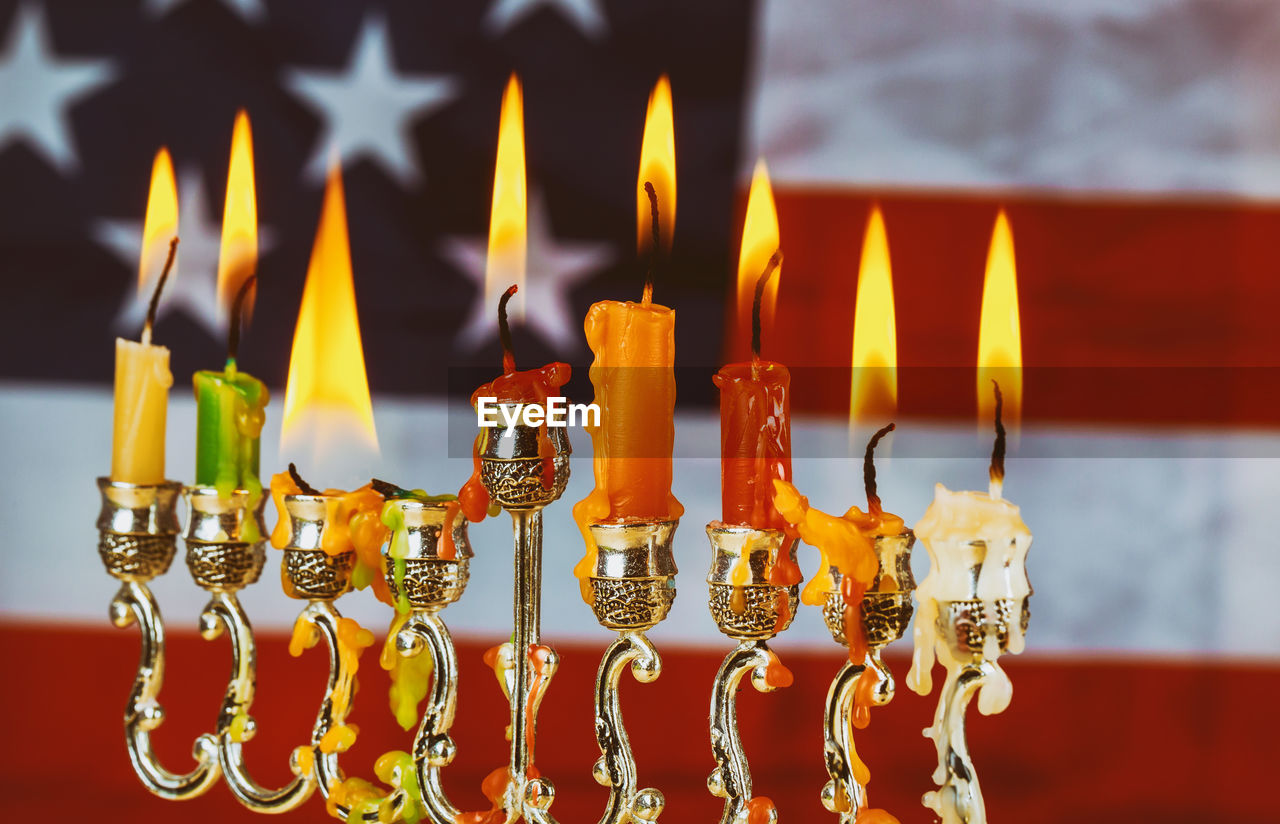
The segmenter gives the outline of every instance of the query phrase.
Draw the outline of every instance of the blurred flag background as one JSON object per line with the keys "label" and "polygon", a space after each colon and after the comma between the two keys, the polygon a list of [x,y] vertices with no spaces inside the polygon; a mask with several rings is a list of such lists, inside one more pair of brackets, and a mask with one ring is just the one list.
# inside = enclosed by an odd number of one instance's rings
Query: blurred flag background
{"label": "blurred flag background", "polygon": [[[0,788],[14,817],[106,821],[182,815],[192,822],[249,818],[222,787],[178,810],[148,796],[131,775],[119,721],[134,669],[137,638],[105,620],[114,585],[94,557],[97,476],[109,470],[113,337],[137,335],[137,259],[153,154],[167,145],[178,185],[180,256],[155,332],[172,353],[168,476],[193,477],[194,410],[189,373],[221,365],[226,331],[213,296],[228,153],[237,109],[252,117],[260,243],[258,300],[239,362],[273,388],[263,443],[263,475],[279,470],[280,410],[290,346],[330,158],[342,163],[358,307],[385,477],[404,485],[453,492],[469,474],[469,457],[458,448],[459,371],[501,362],[490,308],[483,303],[484,258],[501,92],[513,70],[524,82],[529,198],[528,318],[514,329],[522,366],[559,358],[575,365],[574,399],[589,399],[581,318],[593,300],[639,296],[635,180],[647,95],[663,72],[673,85],[679,208],[672,251],[655,296],[677,310],[678,403],[675,492],[687,509],[676,543],[679,595],[670,618],[651,634],[668,662],[659,682],[622,690],[644,783],[666,793],[668,823],[712,819],[721,805],[702,785],[713,764],[705,727],[711,678],[729,645],[705,611],[706,522],[719,517],[717,415],[709,371],[743,346],[733,323],[737,252],[752,167],[763,156],[771,171],[785,263],[764,354],[794,367],[796,485],[829,512],[861,502],[860,469],[847,447],[850,353],[860,250],[873,203],[884,212],[897,315],[900,428],[879,473],[885,507],[915,522],[934,487],[983,488],[986,445],[975,436],[974,366],[985,260],[997,209],[1006,209],[1015,241],[1026,381],[1022,437],[1010,460],[1006,490],[1034,532],[1029,652],[1006,665],[1016,687],[1010,709],[970,725],[970,742],[993,821],[1269,821],[1267,735],[1280,725],[1280,544],[1280,412],[1280,9],[1268,2],[871,0],[644,2],[577,0],[304,3],[285,0],[0,1],[0,440],[0,628],[7,660]],[[583,550],[568,509],[591,488],[589,440],[575,432],[574,475],[564,501],[548,510],[543,633],[565,662],[544,704],[538,767],[557,783],[560,820],[597,816],[606,792],[593,783],[592,675],[610,634],[596,627],[569,571]],[[818,820],[822,767],[821,702],[842,657],[811,608],[774,645],[798,682],[768,697],[743,692],[742,724],[757,786],[791,820]],[[444,780],[456,803],[481,809],[480,779],[505,759],[505,705],[479,654],[510,632],[508,525],[494,518],[471,529],[476,555],[468,593],[446,613],[463,661],[457,759]],[[262,638],[251,764],[265,784],[287,778],[287,753],[306,736],[323,686],[323,655],[288,658],[285,635],[297,610],[268,574],[242,598]],[[171,637],[159,756],[183,766],[192,737],[211,728],[230,664],[225,643],[194,635],[204,597],[179,565],[154,585]],[[920,736],[934,705],[902,686],[909,638],[890,649],[899,695],[857,739],[872,770],[871,799],[908,823],[932,820],[918,798],[932,786],[933,746]],[[374,756],[409,744],[384,707],[385,675],[368,660],[356,714],[362,738],[343,761],[348,773],[370,775]],[[338,607],[381,633],[390,615],[365,592],[345,596]]]}

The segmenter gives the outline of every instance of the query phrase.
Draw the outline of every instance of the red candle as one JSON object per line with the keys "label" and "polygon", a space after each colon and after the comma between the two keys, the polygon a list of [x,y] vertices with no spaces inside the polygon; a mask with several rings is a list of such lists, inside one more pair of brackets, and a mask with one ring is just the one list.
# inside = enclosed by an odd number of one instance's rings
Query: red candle
{"label": "red candle", "polygon": [[789,480],[791,476],[789,395],[790,375],[785,365],[760,358],[760,313],[765,287],[781,262],[781,253],[775,253],[757,282],[753,307],[752,361],[725,365],[712,380],[720,390],[722,478],[722,521],[728,525],[748,526],[759,529],[786,529],[788,524],[773,504],[774,480]]}
{"label": "red candle", "polygon": [[[473,408],[480,397],[495,397],[498,404],[511,403],[537,404],[545,407],[548,397],[560,395],[558,391],[571,378],[571,367],[566,363],[554,362],[537,369],[520,371],[516,369],[506,311],[507,302],[517,291],[517,287],[512,285],[504,294],[499,304],[499,322],[503,348],[503,374],[478,388],[471,397]],[[469,521],[478,522],[486,516],[490,502],[490,497],[480,478],[480,450],[482,439],[496,430],[484,429],[477,437],[473,451],[473,473],[458,495],[462,511]],[[539,430],[539,453],[543,462],[543,485],[549,489],[554,483],[554,451],[544,421]]]}

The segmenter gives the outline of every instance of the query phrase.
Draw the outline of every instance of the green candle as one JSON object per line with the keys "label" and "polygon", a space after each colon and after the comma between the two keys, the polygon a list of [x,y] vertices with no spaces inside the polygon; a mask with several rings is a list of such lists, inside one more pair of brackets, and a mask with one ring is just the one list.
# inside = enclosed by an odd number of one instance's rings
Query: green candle
{"label": "green candle", "polygon": [[236,358],[240,337],[241,313],[246,296],[256,283],[256,276],[250,275],[242,284],[234,300],[231,315],[226,366],[222,372],[205,370],[196,372],[192,380],[198,405],[197,428],[196,485],[216,487],[219,497],[228,498],[237,490],[247,490],[250,508],[256,506],[263,489],[259,476],[259,439],[265,419],[265,408],[269,401],[269,391],[261,381],[237,369]]}
{"label": "green candle", "polygon": [[237,489],[249,490],[253,502],[262,493],[262,486],[259,476],[259,440],[265,417],[265,408],[269,400],[269,391],[263,383],[249,374],[238,371],[234,359],[229,359],[224,372],[199,371],[194,374],[194,387],[198,405],[196,470],[196,484],[216,487],[220,496],[228,497]]}

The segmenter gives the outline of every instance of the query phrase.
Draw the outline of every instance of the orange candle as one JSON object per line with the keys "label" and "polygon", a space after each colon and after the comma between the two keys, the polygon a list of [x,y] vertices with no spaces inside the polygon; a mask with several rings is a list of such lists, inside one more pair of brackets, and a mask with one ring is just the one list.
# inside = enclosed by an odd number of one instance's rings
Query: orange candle
{"label": "orange candle", "polygon": [[587,577],[594,572],[597,547],[588,526],[592,523],[679,519],[684,508],[672,493],[675,388],[674,363],[675,310],[652,302],[648,288],[641,302],[600,301],[589,309],[584,326],[588,344],[594,355],[590,375],[600,416],[598,427],[587,427],[593,439],[595,489],[574,507],[573,514],[583,536],[587,552],[574,570],[588,602],[591,591]]}
{"label": "orange candle", "polygon": [[721,441],[722,520],[725,524],[747,526],[759,529],[785,529],[788,525],[774,504],[773,480],[790,481],[791,475],[789,401],[790,376],[786,366],[772,361],[756,360],[749,363],[726,364],[712,379],[720,391]]}
{"label": "orange candle", "polygon": [[[495,398],[497,404],[536,404],[545,408],[548,397],[559,395],[558,390],[571,378],[571,366],[561,362],[554,362],[537,369],[520,371],[516,369],[507,317],[507,303],[519,289],[513,285],[504,293],[499,304],[499,323],[503,349],[503,374],[478,388],[473,394],[471,400],[473,409],[481,396]],[[458,498],[463,514],[473,523],[483,520],[488,512],[490,497],[480,478],[480,456],[483,439],[495,433],[500,434],[500,430],[484,428],[477,437],[473,450],[473,473],[459,492]],[[543,461],[543,485],[549,489],[554,483],[554,451],[547,430],[545,419],[539,429],[539,453]]]}

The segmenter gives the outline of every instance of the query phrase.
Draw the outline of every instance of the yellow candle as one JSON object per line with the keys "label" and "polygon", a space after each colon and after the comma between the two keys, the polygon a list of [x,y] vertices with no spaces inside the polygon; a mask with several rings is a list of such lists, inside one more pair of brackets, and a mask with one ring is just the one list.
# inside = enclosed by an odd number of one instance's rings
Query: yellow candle
{"label": "yellow candle", "polygon": [[165,481],[165,433],[168,391],[174,381],[169,368],[169,351],[166,347],[116,338],[116,352],[113,443],[111,481],[137,484],[157,484]]}

